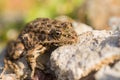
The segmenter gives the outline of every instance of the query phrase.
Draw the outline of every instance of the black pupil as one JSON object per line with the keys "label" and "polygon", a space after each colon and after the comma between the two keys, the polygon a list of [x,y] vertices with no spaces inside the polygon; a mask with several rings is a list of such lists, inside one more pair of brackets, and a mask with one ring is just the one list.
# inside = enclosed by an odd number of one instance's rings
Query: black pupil
{"label": "black pupil", "polygon": [[56,34],[59,35],[62,33],[60,31],[56,31]]}
{"label": "black pupil", "polygon": [[52,35],[55,39],[55,37],[60,37],[61,33],[61,31],[57,30],[51,30],[51,37]]}

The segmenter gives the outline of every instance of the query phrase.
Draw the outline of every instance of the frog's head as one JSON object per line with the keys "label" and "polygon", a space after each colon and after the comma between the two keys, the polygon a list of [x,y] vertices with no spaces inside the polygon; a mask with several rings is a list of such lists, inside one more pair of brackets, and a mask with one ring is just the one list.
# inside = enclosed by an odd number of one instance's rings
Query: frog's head
{"label": "frog's head", "polygon": [[17,59],[21,57],[24,51],[24,46],[21,42],[17,41],[11,41],[8,45],[7,50],[8,56],[12,59]]}
{"label": "frog's head", "polygon": [[56,46],[64,45],[67,44],[71,44],[77,42],[78,37],[76,33],[73,28],[72,23],[68,22],[65,22],[57,20],[54,20],[50,21],[50,23],[47,23],[46,26],[49,25],[49,26],[48,30],[46,27],[46,30],[40,32],[40,37],[42,41],[41,43],[45,44],[49,43],[47,44],[52,44]]}
{"label": "frog's head", "polygon": [[[39,43],[43,45],[47,45],[45,46],[52,45],[58,46],[62,45],[69,44],[77,42],[77,35],[73,28],[71,20],[70,22],[66,20],[65,22],[63,19],[63,21],[59,19],[55,19],[43,18],[38,18],[34,20],[27,25],[26,29],[32,31],[34,33],[35,37],[30,39],[34,39],[31,41],[35,41],[35,40]],[[26,33],[29,35],[30,35],[30,33]]]}

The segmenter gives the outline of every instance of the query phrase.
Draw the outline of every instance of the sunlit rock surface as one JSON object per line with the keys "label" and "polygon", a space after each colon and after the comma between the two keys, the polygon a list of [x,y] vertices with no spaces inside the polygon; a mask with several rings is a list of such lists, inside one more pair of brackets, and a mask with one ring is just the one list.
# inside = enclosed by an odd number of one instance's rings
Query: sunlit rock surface
{"label": "sunlit rock surface", "polygon": [[103,68],[100,69],[95,75],[95,79],[98,80],[120,80],[120,61],[117,62],[111,66],[107,66],[109,65],[103,67]]}

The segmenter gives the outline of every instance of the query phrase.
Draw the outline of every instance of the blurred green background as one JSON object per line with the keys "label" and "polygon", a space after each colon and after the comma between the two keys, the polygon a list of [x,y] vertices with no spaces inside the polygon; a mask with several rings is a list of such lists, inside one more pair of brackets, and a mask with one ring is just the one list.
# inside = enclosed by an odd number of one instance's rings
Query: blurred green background
{"label": "blurred green background", "polygon": [[69,16],[74,19],[78,18],[77,17],[76,10],[80,7],[83,2],[83,0],[0,0],[0,51],[1,51],[8,41],[11,40],[16,39],[16,38],[20,31],[25,25],[28,22],[38,17],[43,17],[54,18],[60,15],[65,15]]}

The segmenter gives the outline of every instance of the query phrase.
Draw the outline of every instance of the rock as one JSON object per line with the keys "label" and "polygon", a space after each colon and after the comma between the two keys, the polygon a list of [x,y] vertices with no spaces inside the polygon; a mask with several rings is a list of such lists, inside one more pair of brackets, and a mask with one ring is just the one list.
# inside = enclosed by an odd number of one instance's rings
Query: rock
{"label": "rock", "polygon": [[98,71],[95,75],[95,79],[98,80],[120,80],[120,61],[116,62],[114,65],[110,66],[106,65],[108,66],[105,66]]}
{"label": "rock", "polygon": [[82,23],[75,21],[71,24],[73,24],[73,27],[78,35],[82,34],[84,32],[88,31],[92,31],[93,30],[92,27]]}
{"label": "rock", "polygon": [[59,80],[84,80],[85,76],[86,77],[93,72],[95,72],[102,68],[102,67],[111,63],[114,63],[115,60],[119,60],[120,58],[120,48],[118,46],[120,36],[120,32],[104,31],[106,30],[100,31],[95,30],[93,31],[89,31],[84,33],[80,35],[79,36],[79,40],[77,44],[63,46],[59,48],[52,52],[50,59],[51,66],[51,70],[53,70],[54,71],[56,76],[58,79]]}
{"label": "rock", "polygon": [[15,74],[5,74],[2,79],[0,79],[1,80],[17,80],[17,79]]}
{"label": "rock", "polygon": [[109,21],[109,25],[111,28],[111,30],[116,31],[120,31],[120,16],[118,17],[119,16],[114,16],[110,18]]}

